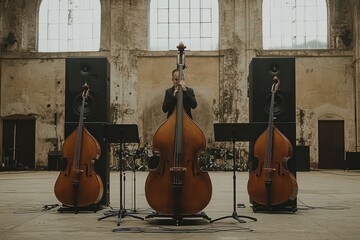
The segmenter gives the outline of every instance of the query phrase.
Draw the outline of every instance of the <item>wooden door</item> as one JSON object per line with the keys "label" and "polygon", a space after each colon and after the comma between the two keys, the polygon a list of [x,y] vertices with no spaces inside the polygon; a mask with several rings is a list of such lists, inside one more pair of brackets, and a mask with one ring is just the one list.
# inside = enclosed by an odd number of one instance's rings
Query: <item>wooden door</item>
{"label": "wooden door", "polygon": [[318,169],[344,169],[344,120],[318,120],[318,144],[319,158],[319,162]]}
{"label": "wooden door", "polygon": [[22,170],[35,169],[35,119],[30,117],[27,118],[22,116],[16,115],[16,117],[7,117],[3,118],[3,143],[4,159],[5,167],[9,170]]}

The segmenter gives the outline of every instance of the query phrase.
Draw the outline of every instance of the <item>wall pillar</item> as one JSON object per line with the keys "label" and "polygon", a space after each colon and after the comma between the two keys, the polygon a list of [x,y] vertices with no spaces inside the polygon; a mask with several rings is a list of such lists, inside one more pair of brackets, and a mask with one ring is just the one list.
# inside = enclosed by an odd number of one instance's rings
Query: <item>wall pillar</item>
{"label": "wall pillar", "polygon": [[356,133],[355,139],[355,143],[354,150],[360,151],[360,27],[358,23],[360,22],[360,2],[357,0],[352,0],[353,18],[353,33],[354,59],[353,63],[352,63],[354,71],[354,87],[355,97],[354,104],[355,124],[355,135]]}

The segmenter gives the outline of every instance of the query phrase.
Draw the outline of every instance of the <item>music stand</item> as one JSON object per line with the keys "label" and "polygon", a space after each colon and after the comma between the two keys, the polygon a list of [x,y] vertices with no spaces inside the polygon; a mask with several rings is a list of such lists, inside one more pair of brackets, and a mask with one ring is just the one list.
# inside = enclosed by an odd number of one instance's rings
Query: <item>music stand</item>
{"label": "music stand", "polygon": [[137,124],[108,124],[103,126],[103,134],[105,142],[110,143],[116,143],[120,144],[119,156],[119,160],[118,165],[119,163],[120,183],[120,205],[119,210],[102,217],[98,218],[99,221],[106,218],[113,216],[118,216],[118,221],[117,225],[119,226],[122,218],[129,216],[142,220],[144,220],[144,218],[137,216],[129,214],[126,210],[123,205],[123,191],[122,187],[123,183],[122,180],[123,172],[122,147],[124,143],[139,143],[138,128]]}
{"label": "music stand", "polygon": [[250,219],[257,222],[257,219],[253,217],[241,215],[238,215],[236,211],[236,177],[235,170],[236,166],[235,162],[236,158],[235,149],[235,141],[249,141],[252,135],[252,128],[250,124],[244,123],[214,123],[214,133],[215,141],[231,141],[233,144],[233,211],[232,215],[224,216],[210,221],[210,223],[216,222],[216,221],[228,218],[232,218],[236,220],[240,223],[244,223],[247,222],[239,218],[245,218]]}

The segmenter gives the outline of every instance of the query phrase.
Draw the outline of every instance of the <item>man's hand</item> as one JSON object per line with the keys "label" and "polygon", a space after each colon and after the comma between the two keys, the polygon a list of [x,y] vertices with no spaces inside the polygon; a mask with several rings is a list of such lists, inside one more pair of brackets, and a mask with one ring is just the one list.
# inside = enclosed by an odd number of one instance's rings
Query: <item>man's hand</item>
{"label": "man's hand", "polygon": [[179,83],[183,90],[184,91],[188,90],[187,89],[186,86],[185,79],[184,79],[179,82],[181,83]]}
{"label": "man's hand", "polygon": [[176,96],[176,94],[178,91],[178,86],[175,86],[175,88],[173,96]]}
{"label": "man's hand", "polygon": [[[183,80],[182,79],[179,83],[179,84],[182,88],[184,92],[185,91],[187,90],[185,81]],[[178,91],[178,85],[175,86],[174,96],[176,96],[176,94]]]}

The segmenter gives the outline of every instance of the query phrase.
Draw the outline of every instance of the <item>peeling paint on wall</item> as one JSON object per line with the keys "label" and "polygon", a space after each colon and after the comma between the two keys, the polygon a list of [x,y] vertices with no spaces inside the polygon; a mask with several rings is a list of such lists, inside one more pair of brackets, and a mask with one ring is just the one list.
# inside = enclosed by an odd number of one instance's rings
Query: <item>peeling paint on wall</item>
{"label": "peeling paint on wall", "polygon": [[[65,80],[64,59],[69,55],[82,57],[102,55],[108,56],[111,66],[111,91],[110,110],[112,123],[138,123],[139,133],[143,135],[143,141],[150,142],[154,132],[167,116],[160,110],[165,88],[169,86],[169,73],[175,66],[175,54],[171,56],[161,52],[155,53],[148,52],[148,1],[102,0],[102,10],[111,11],[103,13],[102,20],[108,20],[104,29],[101,45],[110,50],[91,53],[36,53],[36,46],[36,12],[40,1],[35,0],[23,1],[0,0],[1,31],[5,36],[12,31],[18,42],[12,47],[6,49],[2,56],[1,89],[1,116],[17,113],[32,114],[37,117],[36,158],[39,166],[46,163],[47,152],[54,149],[54,139],[59,139],[58,143],[63,141]],[[261,17],[254,14],[260,12],[261,1],[220,1],[220,50],[216,52],[195,53],[187,55],[189,84],[194,87],[200,103],[194,114],[194,119],[204,130],[209,143],[213,138],[212,122],[246,122],[248,118],[247,77],[247,64],[252,56],[264,54],[256,52],[261,48],[261,40],[252,36],[261,36]],[[348,149],[353,149],[355,144],[354,129],[353,82],[356,77],[352,68],[353,56],[350,50],[356,41],[352,29],[352,10],[345,0],[328,1],[330,8],[330,45],[331,50],[296,51],[297,87],[297,143],[310,146],[312,164],[316,167],[317,155],[317,122],[319,115],[339,112],[345,121],[347,139],[345,144]],[[351,29],[349,37],[354,38],[350,46],[344,46],[340,34],[347,29]],[[295,54],[291,51],[272,51],[273,56]]]}

